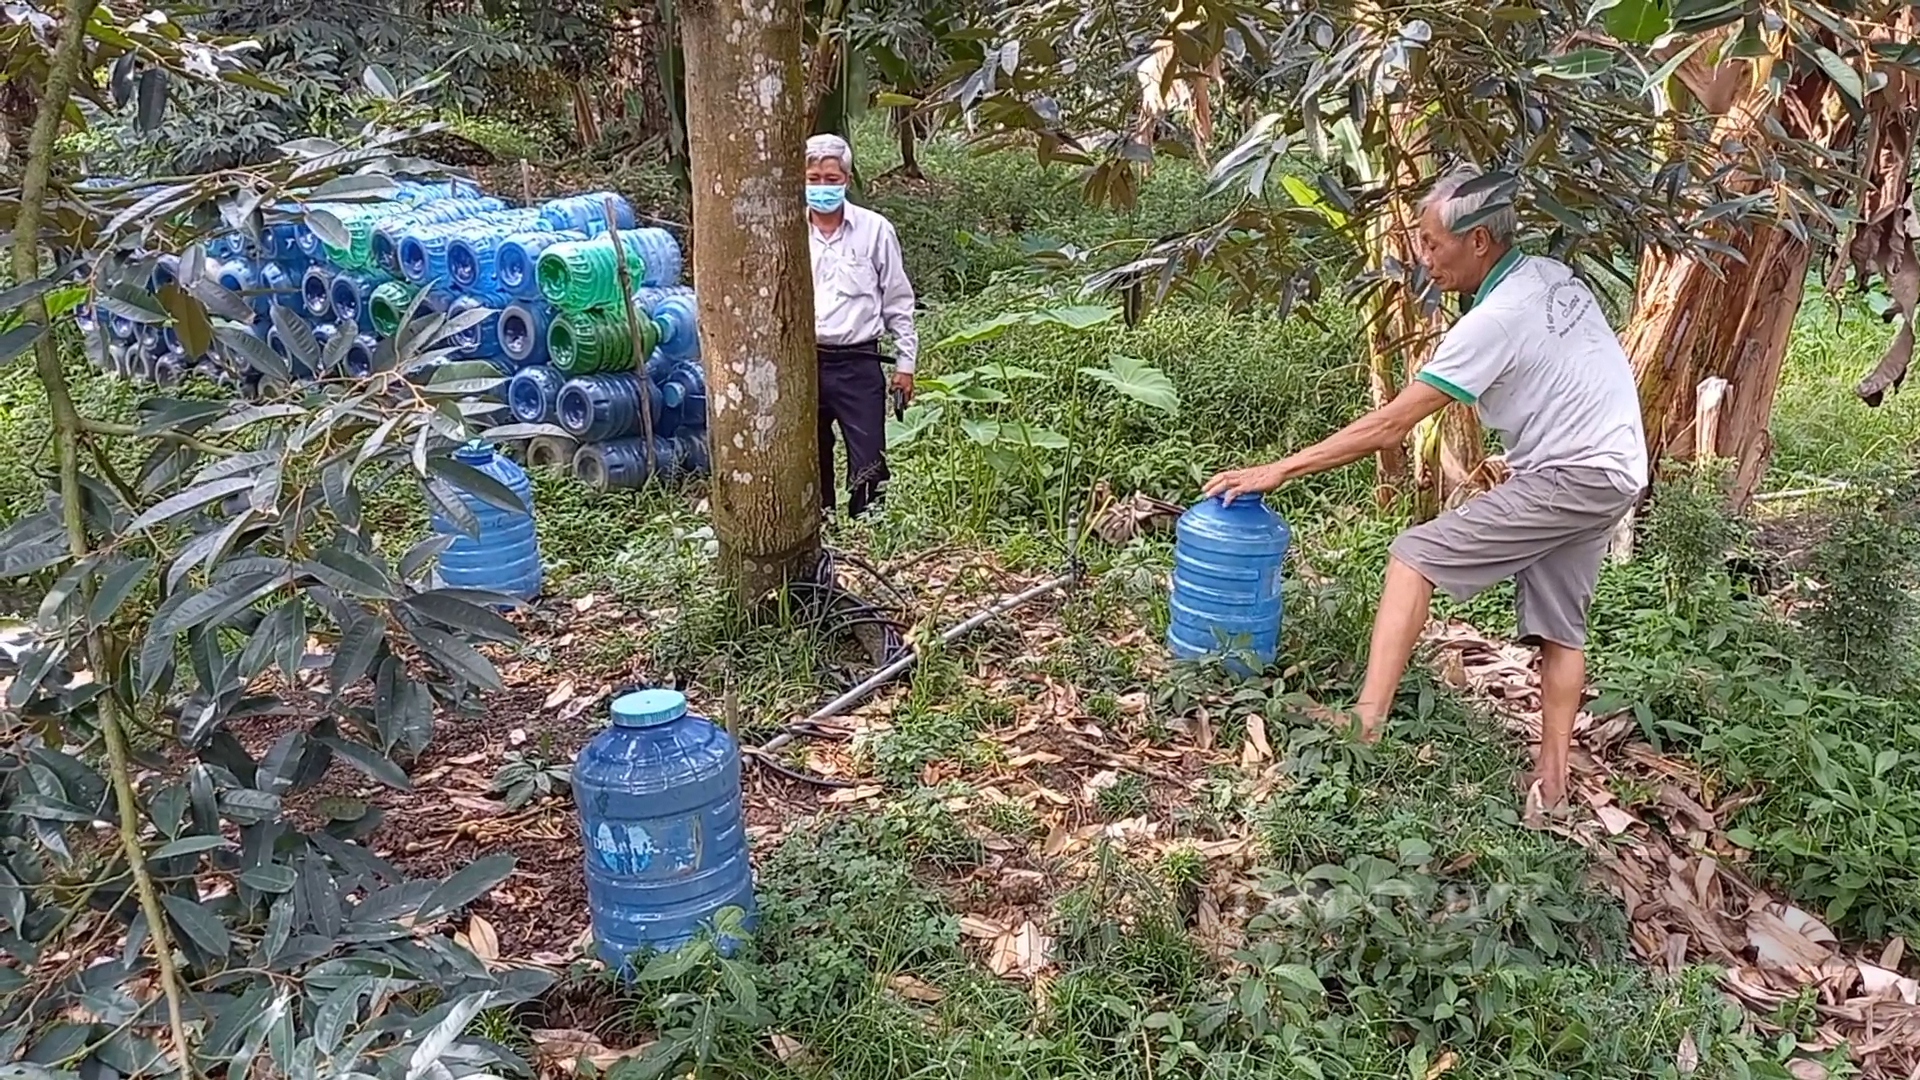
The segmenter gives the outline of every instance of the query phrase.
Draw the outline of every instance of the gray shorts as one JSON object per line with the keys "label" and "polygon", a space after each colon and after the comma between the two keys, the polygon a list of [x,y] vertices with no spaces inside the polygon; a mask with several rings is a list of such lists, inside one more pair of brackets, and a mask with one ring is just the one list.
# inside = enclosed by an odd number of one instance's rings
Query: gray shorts
{"label": "gray shorts", "polygon": [[1432,520],[1405,530],[1391,545],[1391,554],[1423,574],[1435,587],[1461,603],[1508,577],[1516,580],[1518,628],[1523,642],[1536,645],[1544,641],[1573,648],[1585,647],[1588,612],[1612,529],[1639,498],[1637,493],[1624,493],[1612,473],[1585,467],[1557,467],[1516,474],[1484,494]]}

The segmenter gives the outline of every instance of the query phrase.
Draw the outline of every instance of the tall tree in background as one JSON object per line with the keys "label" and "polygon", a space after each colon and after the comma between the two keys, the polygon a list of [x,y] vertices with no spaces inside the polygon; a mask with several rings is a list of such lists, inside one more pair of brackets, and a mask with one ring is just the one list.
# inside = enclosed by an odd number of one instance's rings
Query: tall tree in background
{"label": "tall tree in background", "polygon": [[1649,442],[1655,453],[1689,451],[1696,387],[1710,376],[1728,379],[1731,394],[1717,433],[1716,453],[1736,462],[1731,494],[1740,501],[1755,493],[1771,459],[1769,422],[1792,327],[1805,296],[1807,275],[1822,256],[1834,256],[1835,282],[1851,262],[1860,288],[1875,274],[1885,276],[1905,322],[1900,336],[1859,390],[1872,406],[1903,381],[1912,351],[1911,320],[1920,279],[1911,232],[1915,130],[1920,124],[1920,21],[1909,2],[1880,3],[1783,6],[1791,22],[1763,9],[1706,29],[1668,49],[1675,52],[1684,115],[1711,132],[1707,143],[1722,152],[1730,205],[1757,207],[1763,214],[1708,224],[1721,251],[1686,255],[1651,248],[1641,258],[1633,320],[1624,336],[1638,378]]}
{"label": "tall tree in background", "polygon": [[804,151],[800,0],[689,0],[678,7],[686,72],[693,203],[692,253],[711,410],[712,507],[723,572],[749,604],[786,582],[811,574],[818,564],[821,496],[816,422],[818,386],[814,347],[812,287],[803,216]]}

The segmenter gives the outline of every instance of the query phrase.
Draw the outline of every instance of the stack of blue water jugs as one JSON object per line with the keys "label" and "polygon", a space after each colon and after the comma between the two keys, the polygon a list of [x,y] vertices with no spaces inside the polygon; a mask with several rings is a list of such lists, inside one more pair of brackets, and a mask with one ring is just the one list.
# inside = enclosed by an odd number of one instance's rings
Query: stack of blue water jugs
{"label": "stack of blue water jugs", "polygon": [[[631,205],[621,196],[596,191],[518,209],[464,181],[433,183],[399,181],[392,199],[319,205],[344,227],[346,244],[329,243],[299,222],[272,224],[257,244],[238,234],[210,242],[207,272],[246,300],[254,313],[251,331],[284,359],[299,380],[361,377],[370,373],[376,352],[418,296],[422,312],[487,314],[450,339],[457,359],[487,360],[510,380],[504,390],[516,420],[559,425],[573,437],[534,445],[600,488],[638,487],[652,474],[667,478],[707,472],[706,401],[692,291],[679,283],[683,260],[677,241],[663,229],[638,227]],[[547,362],[547,340],[556,312],[542,292],[536,269],[543,251],[557,243],[590,241],[608,231],[608,205],[623,242],[642,272],[633,276],[633,306],[646,343],[659,343],[641,373],[595,374],[569,380]],[[225,370],[209,356],[189,356],[178,334],[164,323],[144,324],[116,315],[107,319],[102,366],[135,380],[170,385],[195,375],[250,392],[262,378],[258,370]],[[325,349],[345,335],[337,371],[307,371],[275,326],[275,306],[300,319]],[[151,281],[155,290],[177,278],[178,258],[160,255]],[[82,311],[83,330],[95,333],[90,312]]]}

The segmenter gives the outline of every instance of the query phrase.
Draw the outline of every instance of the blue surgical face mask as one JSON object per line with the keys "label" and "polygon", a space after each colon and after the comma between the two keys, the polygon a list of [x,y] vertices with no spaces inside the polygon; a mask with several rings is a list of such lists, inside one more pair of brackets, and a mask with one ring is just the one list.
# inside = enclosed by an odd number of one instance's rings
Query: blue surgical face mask
{"label": "blue surgical face mask", "polygon": [[831,213],[844,205],[847,187],[843,184],[807,184],[806,189],[806,203],[811,210],[821,213]]}

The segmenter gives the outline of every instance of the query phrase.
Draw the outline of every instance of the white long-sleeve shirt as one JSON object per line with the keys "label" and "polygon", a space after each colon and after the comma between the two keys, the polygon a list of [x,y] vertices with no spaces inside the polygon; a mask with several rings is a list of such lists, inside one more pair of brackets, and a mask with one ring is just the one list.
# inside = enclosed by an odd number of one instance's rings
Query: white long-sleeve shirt
{"label": "white long-sleeve shirt", "polygon": [[878,339],[890,331],[896,348],[896,370],[912,374],[917,360],[918,339],[914,316],[915,293],[904,271],[901,247],[894,227],[882,214],[846,202],[843,221],[830,237],[808,222],[816,315],[816,340],[823,345],[852,345]]}

